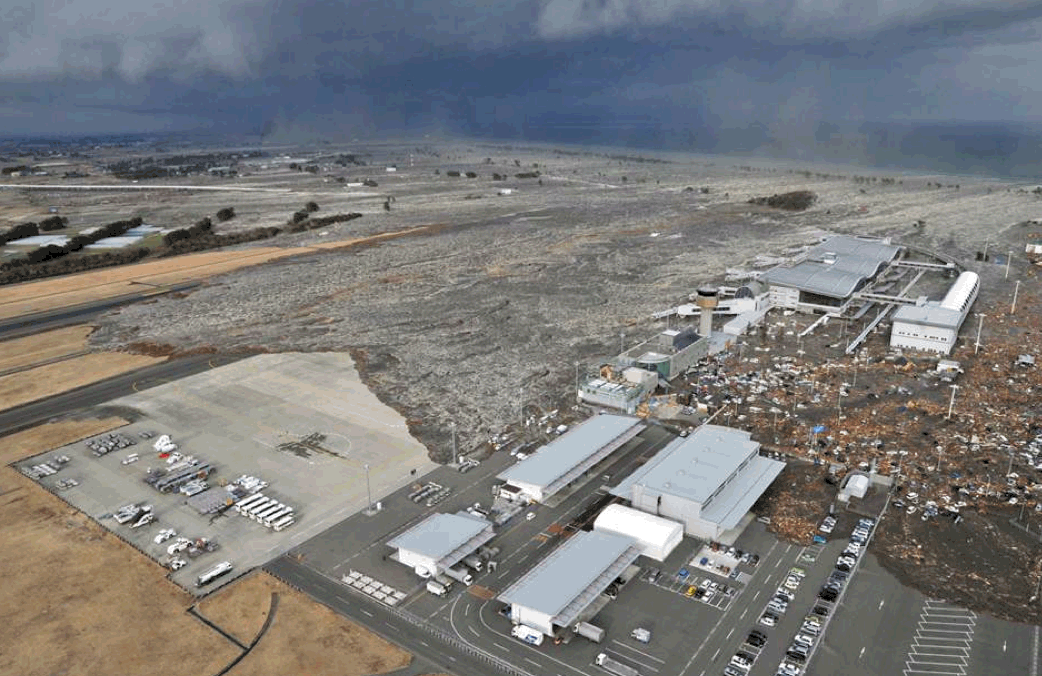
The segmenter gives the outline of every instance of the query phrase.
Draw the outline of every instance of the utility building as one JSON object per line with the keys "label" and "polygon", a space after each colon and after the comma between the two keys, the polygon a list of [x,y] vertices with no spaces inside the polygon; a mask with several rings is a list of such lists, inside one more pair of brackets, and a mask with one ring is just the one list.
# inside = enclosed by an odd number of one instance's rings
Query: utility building
{"label": "utility building", "polygon": [[497,478],[507,483],[507,492],[518,499],[541,503],[561,489],[583,476],[590,469],[645,429],[646,425],[638,418],[605,414],[592,417],[538,450],[534,454],[501,472]]}
{"label": "utility building", "polygon": [[686,534],[699,538],[717,540],[724,533],[736,527],[754,503],[784,468],[784,463],[760,456],[758,443],[752,440],[749,432],[715,425],[704,425],[687,437],[674,440],[612,490],[612,494],[629,500],[633,508],[680,522]]}
{"label": "utility building", "polygon": [[503,592],[497,599],[511,605],[511,620],[516,624],[523,624],[552,637],[556,628],[570,628],[582,614],[598,597],[640,554],[640,546],[632,538],[596,531],[579,531]]}
{"label": "utility building", "polygon": [[465,513],[453,514],[438,513],[431,516],[389,541],[387,545],[399,550],[390,557],[414,569],[417,574],[424,578],[439,574],[476,550],[494,536],[493,525],[485,520]]}
{"label": "utility building", "polygon": [[923,300],[914,306],[909,305],[898,308],[893,317],[890,343],[891,347],[949,354],[955,343],[960,329],[979,291],[980,278],[975,272],[967,271],[962,273],[941,302]]}
{"label": "utility building", "polygon": [[641,548],[641,555],[663,562],[683,538],[683,527],[680,523],[666,519],[619,504],[612,504],[605,508],[595,520],[593,526],[595,531],[625,536],[634,539]]}

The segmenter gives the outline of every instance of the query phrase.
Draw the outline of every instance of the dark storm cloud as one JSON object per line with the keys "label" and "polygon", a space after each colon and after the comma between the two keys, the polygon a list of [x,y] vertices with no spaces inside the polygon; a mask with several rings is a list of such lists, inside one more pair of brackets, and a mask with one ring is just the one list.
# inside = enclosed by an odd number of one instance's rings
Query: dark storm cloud
{"label": "dark storm cloud", "polygon": [[217,124],[257,131],[301,127],[366,131],[407,127],[510,136],[693,145],[705,149],[734,147],[736,140],[784,138],[795,147],[820,134],[820,123],[896,120],[1031,120],[1042,103],[1041,3],[952,0],[851,2],[847,0],[489,0],[418,0],[394,3],[341,0],[295,3],[285,0],[15,1],[0,12],[0,109],[11,130],[48,129],[85,119],[98,126],[111,110],[115,128],[146,125],[150,116],[161,127]]}

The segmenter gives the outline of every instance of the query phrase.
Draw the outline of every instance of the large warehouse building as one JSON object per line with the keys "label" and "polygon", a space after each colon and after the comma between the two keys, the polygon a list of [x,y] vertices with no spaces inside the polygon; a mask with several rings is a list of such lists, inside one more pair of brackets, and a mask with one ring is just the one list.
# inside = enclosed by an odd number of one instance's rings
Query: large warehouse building
{"label": "large warehouse building", "polygon": [[832,311],[841,306],[885,269],[900,253],[900,247],[876,240],[866,240],[844,235],[834,236],[811,248],[794,264],[775,267],[762,274],[758,281],[768,286],[772,306],[807,311]]}
{"label": "large warehouse building", "polygon": [[592,417],[543,447],[531,456],[501,472],[497,477],[506,483],[506,491],[518,499],[541,503],[569,484],[583,476],[587,471],[642,431],[646,426],[641,420],[632,417],[606,414]]}
{"label": "large warehouse building", "polygon": [[949,354],[955,343],[960,329],[978,293],[980,282],[979,277],[975,272],[965,271],[959,277],[941,302],[929,301],[915,305],[903,306],[897,309],[893,317],[890,343],[891,347]]}
{"label": "large warehouse building", "polygon": [[436,513],[389,541],[387,545],[398,550],[391,558],[414,569],[421,578],[439,574],[455,564],[494,537],[493,525],[489,522],[465,513],[453,514]]}
{"label": "large warehouse building", "polygon": [[685,438],[678,438],[660,451],[649,461],[611,490],[611,494],[627,499],[635,509],[681,522],[687,535],[717,541],[726,532],[735,528],[754,503],[784,468],[784,463],[760,456],[758,443],[752,440],[749,432],[715,425],[704,425]]}
{"label": "large warehouse building", "polygon": [[556,628],[569,628],[581,619],[582,614],[597,598],[640,554],[640,546],[631,538],[602,532],[580,531],[559,547],[500,595],[497,599],[511,605],[511,620],[516,624],[523,624],[552,637]]}
{"label": "large warehouse building", "polygon": [[641,548],[641,555],[663,562],[682,540],[684,531],[682,524],[618,504],[612,504],[605,508],[594,521],[593,527],[595,532],[603,532],[632,538]]}

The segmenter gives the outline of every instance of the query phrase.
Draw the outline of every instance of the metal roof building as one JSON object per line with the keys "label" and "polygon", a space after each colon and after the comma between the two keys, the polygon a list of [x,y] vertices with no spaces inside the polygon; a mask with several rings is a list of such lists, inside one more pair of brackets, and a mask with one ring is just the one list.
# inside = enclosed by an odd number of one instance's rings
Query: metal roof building
{"label": "metal roof building", "polygon": [[979,277],[975,272],[965,271],[954,283],[942,301],[928,301],[922,304],[902,306],[895,311],[892,322],[890,342],[891,347],[926,351],[948,354],[954,346],[960,329],[979,292]]}
{"label": "metal roof building", "polygon": [[493,523],[465,513],[453,514],[438,513],[431,516],[387,542],[388,546],[399,549],[394,557],[404,564],[415,569],[423,568],[430,575],[424,575],[417,569],[418,574],[425,577],[439,573],[452,566],[494,537]]}
{"label": "metal roof building", "polygon": [[838,235],[812,247],[794,264],[775,267],[762,274],[758,279],[771,288],[773,304],[783,307],[823,307],[836,306],[862,288],[898,256],[900,247],[873,240],[865,240],[844,235]]}
{"label": "metal roof building", "polygon": [[570,627],[580,615],[640,554],[640,547],[633,539],[624,536],[594,531],[579,531],[503,592],[497,599],[511,605],[511,620],[517,624],[524,624],[549,636],[553,635],[555,627]]}
{"label": "metal roof building", "polygon": [[759,445],[748,432],[716,425],[703,425],[686,438],[676,439],[660,451],[650,460],[610,491],[614,495],[628,499],[634,508],[683,523],[686,534],[705,539],[718,539],[724,532],[735,528],[754,503],[784,468],[784,463],[758,455]]}
{"label": "metal roof building", "polygon": [[641,432],[646,426],[641,420],[631,417],[605,414],[592,417],[543,447],[531,456],[500,473],[497,477],[518,490],[523,497],[534,502],[541,502],[580,477],[591,468]]}

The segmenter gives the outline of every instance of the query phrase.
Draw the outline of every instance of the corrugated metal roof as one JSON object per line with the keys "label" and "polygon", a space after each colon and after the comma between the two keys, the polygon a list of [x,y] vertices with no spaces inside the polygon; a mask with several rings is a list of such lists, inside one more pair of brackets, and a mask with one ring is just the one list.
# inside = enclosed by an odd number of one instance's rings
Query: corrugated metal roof
{"label": "corrugated metal roof", "polygon": [[432,515],[398,536],[387,542],[388,546],[412,552],[429,557],[444,566],[452,566],[463,557],[494,536],[494,532],[491,522],[469,515],[437,513]]}
{"label": "corrugated metal roof", "polygon": [[632,500],[632,487],[638,484],[662,493],[674,495],[702,504],[736,471],[743,462],[758,450],[759,444],[752,440],[749,432],[716,425],[703,425],[686,438],[678,438],[661,450],[650,460],[610,491],[614,495]]}
{"label": "corrugated metal roof", "polygon": [[552,493],[575,478],[584,471],[644,429],[646,425],[639,419],[627,416],[605,414],[592,417],[543,447],[528,458],[508,468],[499,474],[498,478],[505,481],[513,481],[543,487],[545,493]]}
{"label": "corrugated metal roof", "polygon": [[[838,235],[808,249],[797,264],[789,266],[779,266],[766,271],[758,280],[771,284],[787,286],[830,297],[844,298],[852,294],[864,279],[873,277],[883,264],[891,262],[900,251],[899,247],[881,242],[864,240],[844,235]],[[820,262],[827,259],[832,262]]]}
{"label": "corrugated metal roof", "polygon": [[980,277],[975,272],[969,271],[964,271],[952,286],[940,304],[942,307],[961,312],[964,308],[966,301],[976,294]]}
{"label": "corrugated metal roof", "polygon": [[723,491],[715,497],[707,508],[703,510],[701,517],[726,531],[736,527],[742,518],[785,467],[785,463],[757,455]]}
{"label": "corrugated metal roof", "polygon": [[498,597],[499,601],[519,605],[550,616],[553,623],[562,626],[569,626],[601,592],[638,557],[640,550],[633,538],[595,531],[580,531],[545,558]]}
{"label": "corrugated metal roof", "polygon": [[939,303],[931,301],[923,305],[914,306],[910,305],[904,305],[897,308],[893,316],[892,322],[903,322],[920,325],[952,329],[958,330],[964,317],[960,311],[942,307]]}

